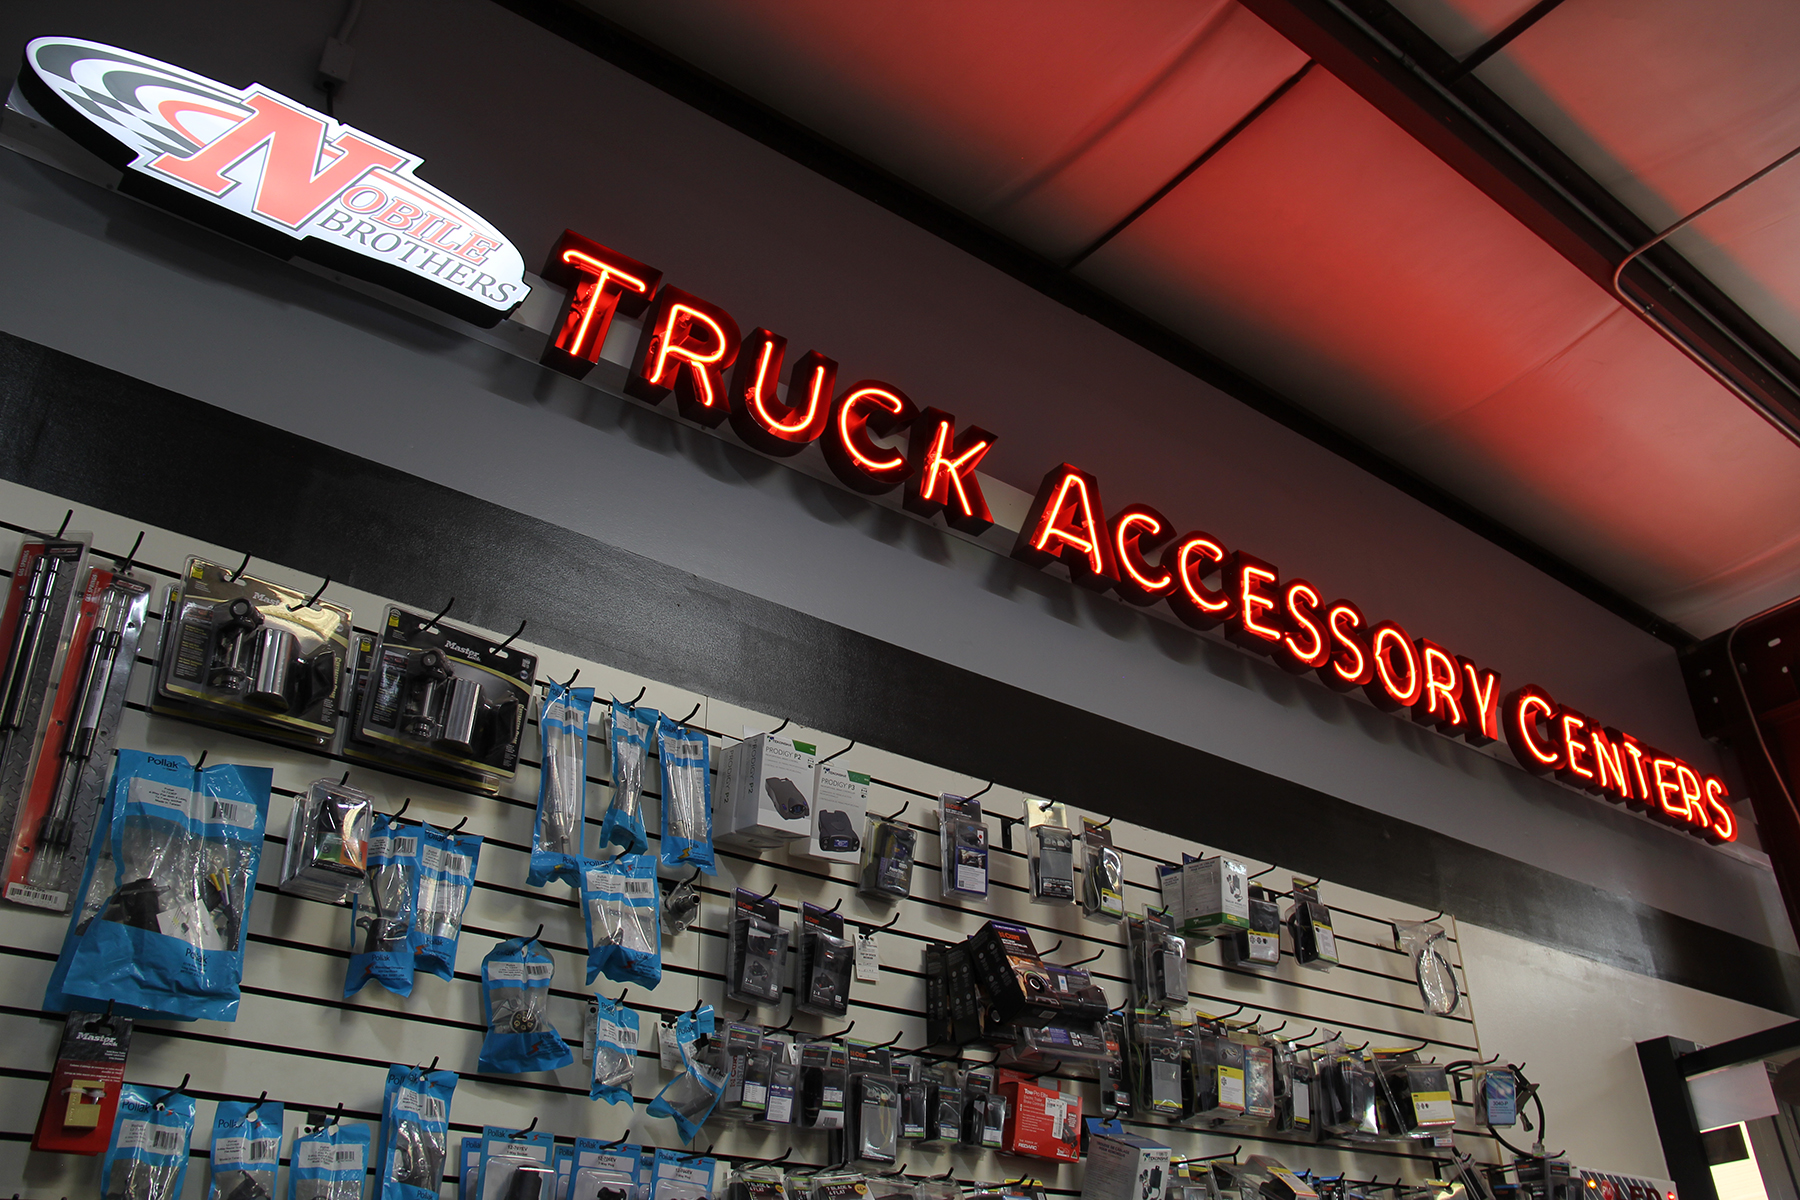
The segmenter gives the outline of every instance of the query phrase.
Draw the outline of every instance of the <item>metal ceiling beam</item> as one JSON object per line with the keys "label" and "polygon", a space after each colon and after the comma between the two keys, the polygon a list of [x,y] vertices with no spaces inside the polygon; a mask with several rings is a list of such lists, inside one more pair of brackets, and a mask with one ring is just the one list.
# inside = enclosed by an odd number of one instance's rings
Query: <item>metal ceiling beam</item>
{"label": "metal ceiling beam", "polygon": [[1023,245],[602,16],[578,0],[492,0],[499,5],[911,223],[1149,351],[1276,422],[1332,452],[1513,555],[1615,615],[1680,651],[1698,641],[1692,634],[1435,483],[1319,417],[1190,340],[1073,274],[1064,266]]}
{"label": "metal ceiling beam", "polygon": [[[1637,248],[1657,234],[1604,187],[1419,28],[1384,0],[1243,0],[1239,1],[1502,207],[1610,295],[1614,270]],[[1639,257],[1626,271],[1621,283],[1643,311],[1624,306],[1678,346],[1685,342],[1716,377],[1791,439],[1800,439],[1800,359],[1665,242]]]}

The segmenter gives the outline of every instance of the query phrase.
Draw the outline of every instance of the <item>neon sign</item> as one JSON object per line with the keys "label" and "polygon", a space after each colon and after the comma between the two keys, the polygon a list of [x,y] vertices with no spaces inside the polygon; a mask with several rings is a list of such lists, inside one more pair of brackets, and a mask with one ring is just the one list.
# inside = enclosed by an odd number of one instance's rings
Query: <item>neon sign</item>
{"label": "neon sign", "polygon": [[[1310,673],[1338,692],[1361,689],[1374,705],[1479,747],[1504,739],[1518,763],[1713,842],[1732,842],[1738,835],[1723,782],[1618,730],[1601,726],[1531,686],[1502,695],[1500,674],[1388,620],[1372,621],[1350,599],[1330,599],[1306,579],[1285,577],[1277,566],[1201,530],[1180,531],[1152,505],[1134,502],[1109,513],[1096,476],[1065,461],[1044,475],[1013,547],[1012,556],[1042,570],[1061,563],[1075,584],[1142,606],[1161,604],[1194,629],[1212,630],[1295,673]],[[898,387],[865,379],[833,392],[838,364],[815,349],[797,361],[788,376],[785,403],[774,389],[787,355],[787,339],[761,327],[741,342],[731,315],[687,293],[656,285],[660,272],[570,231],[557,241],[544,275],[570,287],[542,361],[577,376],[596,363],[613,313],[649,309],[629,371],[626,391],[656,404],[675,390],[683,415],[711,427],[728,418],[744,442],[775,455],[790,455],[817,441],[834,474],[850,488],[874,496],[902,487],[905,508],[978,535],[993,523],[975,471],[997,436],[936,408],[919,409]]]}
{"label": "neon sign", "polygon": [[421,159],[258,84],[239,90],[148,57],[83,39],[48,37],[29,42],[19,88],[40,116],[123,173],[119,188],[283,257],[302,256],[393,289],[483,327],[491,327],[516,309],[528,293],[520,252],[493,225],[415,175]]}

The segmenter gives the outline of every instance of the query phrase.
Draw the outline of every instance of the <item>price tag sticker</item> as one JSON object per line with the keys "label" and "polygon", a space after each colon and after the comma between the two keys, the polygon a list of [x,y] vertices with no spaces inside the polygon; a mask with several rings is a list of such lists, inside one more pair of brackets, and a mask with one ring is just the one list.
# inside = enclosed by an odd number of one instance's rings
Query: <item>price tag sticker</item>
{"label": "price tag sticker", "polygon": [[878,936],[874,933],[858,936],[854,971],[856,980],[860,982],[879,982],[880,957]]}
{"label": "price tag sticker", "polygon": [[660,1066],[665,1070],[680,1071],[685,1067],[676,1037],[675,1027],[671,1024],[659,1022],[658,1027],[659,1055]]}

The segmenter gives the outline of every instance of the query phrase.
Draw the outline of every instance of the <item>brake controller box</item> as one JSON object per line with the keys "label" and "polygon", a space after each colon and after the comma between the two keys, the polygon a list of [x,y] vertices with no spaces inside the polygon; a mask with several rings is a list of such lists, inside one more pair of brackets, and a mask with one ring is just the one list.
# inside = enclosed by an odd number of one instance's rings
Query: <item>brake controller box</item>
{"label": "brake controller box", "polygon": [[766,733],[759,733],[746,738],[722,757],[715,787],[715,840],[752,849],[770,849],[809,838],[812,831],[817,747]]}
{"label": "brake controller box", "polygon": [[833,763],[819,762],[815,772],[810,836],[792,843],[790,854],[853,864],[859,863],[871,779],[865,774],[845,770]]}
{"label": "brake controller box", "polygon": [[1091,1123],[1081,1200],[1156,1200],[1163,1195],[1169,1178],[1171,1149],[1150,1139]]}

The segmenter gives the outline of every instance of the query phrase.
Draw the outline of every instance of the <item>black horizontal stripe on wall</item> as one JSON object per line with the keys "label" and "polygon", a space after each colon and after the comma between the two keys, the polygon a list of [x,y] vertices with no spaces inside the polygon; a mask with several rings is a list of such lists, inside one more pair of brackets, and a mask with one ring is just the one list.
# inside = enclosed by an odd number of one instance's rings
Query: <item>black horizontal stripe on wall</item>
{"label": "black horizontal stripe on wall", "polygon": [[[770,602],[338,449],[308,440],[20,338],[0,334],[0,478],[425,608],[456,596],[458,617],[492,628],[510,628],[525,616],[538,643],[956,771],[1300,871],[1653,977],[1800,1017],[1800,959],[1747,939],[1568,878],[1322,792]],[[184,463],[211,474],[205,487],[172,486]],[[280,504],[256,502],[271,479],[283,490]],[[831,490],[828,485],[797,476],[796,486]],[[244,501],[230,501],[236,479],[244,480]]]}

